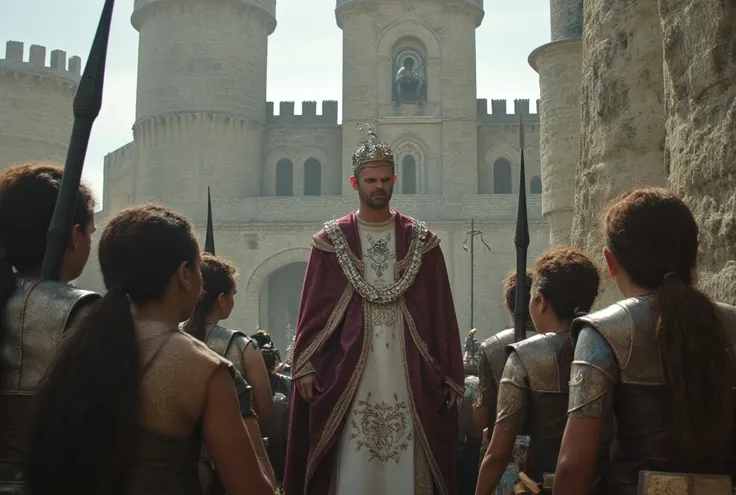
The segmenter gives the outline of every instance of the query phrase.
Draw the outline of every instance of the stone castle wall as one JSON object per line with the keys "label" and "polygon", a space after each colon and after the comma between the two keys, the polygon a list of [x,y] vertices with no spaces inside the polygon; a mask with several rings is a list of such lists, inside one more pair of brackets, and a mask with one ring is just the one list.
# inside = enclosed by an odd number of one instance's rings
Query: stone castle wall
{"label": "stone castle wall", "polygon": [[[656,0],[639,0],[635,2],[611,2],[607,0],[585,1],[582,65],[580,159],[576,174],[576,192],[572,233],[572,243],[589,254],[604,267],[602,252],[603,242],[600,221],[601,214],[610,200],[634,187],[646,185],[665,186],[664,152],[665,132],[664,119],[661,30]],[[605,282],[599,304],[607,304],[619,297],[608,278],[604,277]]]}
{"label": "stone castle wall", "polygon": [[714,298],[736,305],[736,124],[736,4],[714,0],[694,0],[686,11],[678,1],[664,0],[659,2],[661,23],[663,31],[666,128],[665,168],[669,171],[668,185],[684,198],[694,213],[700,227],[699,278],[700,286]]}
{"label": "stone castle wall", "polygon": [[24,43],[16,41],[7,41],[5,59],[0,59],[0,150],[0,170],[17,163],[33,161],[55,163],[63,166],[65,162],[73,121],[72,104],[81,76],[81,59],[75,55],[67,60],[67,53],[61,50],[52,50],[47,61],[47,47],[31,44],[27,59],[24,55]]}

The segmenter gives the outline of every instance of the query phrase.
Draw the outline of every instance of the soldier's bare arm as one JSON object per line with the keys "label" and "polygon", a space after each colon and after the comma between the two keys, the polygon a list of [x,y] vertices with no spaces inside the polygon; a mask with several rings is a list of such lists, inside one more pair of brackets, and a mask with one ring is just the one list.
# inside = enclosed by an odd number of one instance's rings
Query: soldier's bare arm
{"label": "soldier's bare arm", "polygon": [[202,418],[204,438],[210,453],[227,493],[231,495],[273,495],[276,491],[260,462],[252,439],[244,424],[241,414],[241,409],[232,377],[226,369],[220,369],[213,374],[210,380]]}
{"label": "soldier's bare arm", "polygon": [[514,446],[517,435],[522,432],[527,414],[529,389],[527,373],[518,355],[513,351],[506,362],[499,386],[497,409],[498,414],[491,439],[490,444],[482,463],[476,490],[477,495],[494,493],[496,487],[508,464],[512,460]]}
{"label": "soldier's bare arm", "polygon": [[273,395],[270,387],[270,383],[267,370],[260,350],[256,349],[251,345],[247,345],[243,352],[243,364],[246,378],[253,390],[254,408],[259,417],[264,418],[269,417],[273,409]]}
{"label": "soldier's bare arm", "polygon": [[563,438],[554,481],[554,492],[572,495],[588,494],[594,479],[599,446],[604,426],[604,418],[611,413],[615,386],[618,380],[618,369],[614,354],[607,342],[597,331],[589,327],[584,327],[580,332],[576,345],[571,371],[568,421]]}

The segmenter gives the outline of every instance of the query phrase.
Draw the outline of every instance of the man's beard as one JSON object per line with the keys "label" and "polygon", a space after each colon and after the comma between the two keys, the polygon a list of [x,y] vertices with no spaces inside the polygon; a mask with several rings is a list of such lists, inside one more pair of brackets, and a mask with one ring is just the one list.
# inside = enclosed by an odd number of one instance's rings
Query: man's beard
{"label": "man's beard", "polygon": [[[388,206],[389,203],[392,196],[389,192],[385,190],[379,191],[374,192],[373,195],[369,195],[361,189],[359,189],[359,196],[363,204],[373,209],[382,209]],[[384,195],[382,196],[376,197],[379,193]]]}

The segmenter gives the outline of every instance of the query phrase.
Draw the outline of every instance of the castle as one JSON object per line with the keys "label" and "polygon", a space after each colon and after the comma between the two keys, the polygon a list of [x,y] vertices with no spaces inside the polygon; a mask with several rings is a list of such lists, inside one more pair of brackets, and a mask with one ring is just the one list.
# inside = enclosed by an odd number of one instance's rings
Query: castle
{"label": "castle", "polygon": [[[150,200],[163,202],[192,216],[199,229],[204,228],[207,187],[211,186],[217,253],[233,260],[240,270],[236,309],[228,324],[251,331],[259,324],[273,333],[279,346],[286,343],[285,333],[296,324],[298,302],[312,235],[327,221],[357,208],[357,198],[349,183],[351,156],[361,140],[355,125],[370,122],[395,152],[398,178],[393,203],[397,208],[424,221],[441,237],[461,329],[470,329],[471,257],[466,250],[472,218],[492,252],[476,236],[474,259],[474,323],[482,337],[493,334],[509,322],[503,307],[501,280],[516,265],[513,243],[519,175],[519,116],[525,119],[527,183],[531,237],[530,260],[548,245],[549,231],[542,217],[538,102],[532,110],[529,100],[514,100],[512,109],[502,100],[476,99],[475,31],[484,17],[482,0],[449,0],[376,3],[370,0],[336,1],[336,19],[343,32],[343,63],[342,126],[338,121],[338,101],[323,101],[319,113],[316,102],[302,102],[300,114],[292,102],[266,102],[267,43],[276,26],[274,0],[173,1],[165,0],[136,0],[131,22],[140,35],[136,114],[132,142],[104,157],[104,210],[96,215],[101,229],[107,217],[129,204]],[[0,74],[36,68],[42,48],[33,46],[29,63],[22,63],[22,45],[10,42],[5,62],[0,60]],[[31,159],[50,159],[63,163],[64,154],[37,153],[26,147],[8,163]],[[97,264],[93,258],[79,284],[102,291]],[[71,125],[68,97],[57,88],[56,95],[64,110],[56,113],[57,128]],[[23,108],[34,108],[38,84],[23,94]],[[5,145],[18,147],[17,137],[2,131]],[[30,124],[30,114],[13,117]],[[18,85],[17,78],[2,85]]]}

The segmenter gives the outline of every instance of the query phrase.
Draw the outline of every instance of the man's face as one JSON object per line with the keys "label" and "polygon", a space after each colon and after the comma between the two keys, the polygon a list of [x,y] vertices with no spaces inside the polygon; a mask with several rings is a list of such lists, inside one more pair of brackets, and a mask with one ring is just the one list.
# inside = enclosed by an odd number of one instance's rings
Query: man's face
{"label": "man's face", "polygon": [[353,178],[352,183],[354,188],[358,193],[361,203],[373,209],[383,209],[388,207],[392,195],[395,178],[393,166],[387,162],[378,162],[374,165],[365,167],[359,171],[357,179]]}

